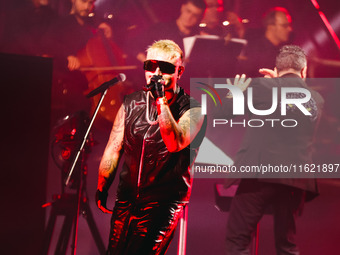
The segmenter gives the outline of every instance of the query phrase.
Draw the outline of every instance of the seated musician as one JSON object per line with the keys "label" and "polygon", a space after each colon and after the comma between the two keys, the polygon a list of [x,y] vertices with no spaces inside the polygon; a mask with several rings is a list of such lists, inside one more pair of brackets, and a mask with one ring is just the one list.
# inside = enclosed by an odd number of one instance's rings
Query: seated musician
{"label": "seated musician", "polygon": [[[82,110],[89,111],[90,107],[90,102],[84,95],[88,89],[88,84],[93,78],[97,78],[95,74],[90,78],[84,76],[88,74],[80,71],[82,66],[104,66],[109,64],[97,64],[103,59],[107,58],[108,55],[113,55],[113,61],[108,65],[122,65],[124,62],[123,55],[119,48],[114,43],[112,39],[113,35],[112,30],[109,24],[105,22],[98,22],[95,17],[90,17],[94,6],[95,0],[71,0],[72,4],[70,14],[53,22],[43,37],[42,42],[43,51],[45,56],[53,57],[54,61],[54,73],[52,106],[56,109],[61,111],[62,116],[77,111]],[[110,48],[98,51],[99,48],[95,40],[100,34],[103,39],[109,41]],[[90,49],[86,46],[90,45],[94,46]],[[110,54],[106,52],[110,50]]]}

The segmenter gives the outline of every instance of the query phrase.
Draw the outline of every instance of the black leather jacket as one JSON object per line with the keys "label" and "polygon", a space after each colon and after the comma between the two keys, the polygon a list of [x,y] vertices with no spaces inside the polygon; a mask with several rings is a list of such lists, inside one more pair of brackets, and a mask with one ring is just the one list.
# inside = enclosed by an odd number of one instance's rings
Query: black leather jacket
{"label": "black leather jacket", "polygon": [[[125,114],[124,153],[125,160],[121,174],[117,197],[120,200],[128,200],[138,203],[151,202],[174,201],[187,202],[190,196],[192,180],[190,168],[198,152],[198,148],[203,139],[205,131],[205,124],[190,146],[178,152],[170,153],[167,149],[162,139],[160,132],[159,124],[151,125],[146,121],[146,92],[142,91],[138,91],[127,96],[124,101]],[[170,103],[170,110],[177,121],[185,112],[191,108],[199,106],[198,102],[187,95],[182,88],[172,103]],[[150,119],[154,121],[157,117],[157,110],[152,97],[150,97]]]}

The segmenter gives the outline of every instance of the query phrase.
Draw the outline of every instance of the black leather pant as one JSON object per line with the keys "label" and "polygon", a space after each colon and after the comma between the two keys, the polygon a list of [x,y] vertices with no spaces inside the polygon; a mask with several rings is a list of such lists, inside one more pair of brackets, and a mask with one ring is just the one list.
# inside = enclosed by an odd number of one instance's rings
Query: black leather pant
{"label": "black leather pant", "polygon": [[298,255],[299,253],[295,240],[296,229],[295,220],[296,214],[303,204],[304,191],[296,188],[280,184],[260,182],[250,179],[246,179],[241,181],[240,185],[235,196],[232,201],[228,219],[226,239],[226,255],[250,255],[249,245],[251,241],[251,235],[255,230],[257,225],[264,213],[266,208],[270,205],[272,206],[274,219],[274,228],[276,252],[277,255]]}
{"label": "black leather pant", "polygon": [[138,205],[132,204],[127,201],[116,201],[111,221],[111,228],[109,240],[109,245],[107,254],[112,255],[152,255],[165,254],[166,251],[172,239],[179,219],[182,214],[185,204],[174,202],[154,202]]}

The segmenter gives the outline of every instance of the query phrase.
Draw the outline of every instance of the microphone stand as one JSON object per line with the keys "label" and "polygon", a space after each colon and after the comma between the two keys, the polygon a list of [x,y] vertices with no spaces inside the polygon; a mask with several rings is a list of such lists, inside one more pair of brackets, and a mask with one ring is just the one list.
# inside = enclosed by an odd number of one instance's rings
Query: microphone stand
{"label": "microphone stand", "polygon": [[103,92],[84,136],[81,144],[74,159],[66,180],[63,184],[66,186],[69,184],[72,174],[78,174],[78,172],[74,172],[75,167],[77,170],[79,166],[76,161],[80,158],[80,176],[76,194],[66,194],[58,195],[51,204],[52,206],[51,213],[45,231],[41,255],[47,255],[49,250],[52,238],[53,232],[57,217],[60,215],[65,216],[64,219],[54,254],[57,255],[62,255],[66,254],[67,248],[72,230],[73,228],[73,235],[71,243],[72,252],[71,254],[76,255],[78,234],[78,229],[79,219],[81,212],[85,217],[100,254],[105,254],[105,247],[94,221],[92,213],[88,204],[88,200],[86,192],[86,166],[84,166],[85,151],[84,147],[96,116],[107,92],[108,88],[106,88]]}
{"label": "microphone stand", "polygon": [[[85,178],[87,174],[84,165],[84,155],[85,151],[84,146],[86,145],[91,128],[109,88],[118,82],[123,82],[126,78],[125,74],[119,74],[119,76],[109,81],[105,82],[100,86],[90,92],[87,96],[88,98],[101,93],[100,99],[91,118],[89,125],[82,139],[81,145],[79,147],[73,160],[72,165],[67,175],[64,185],[68,186],[77,164],[79,158],[82,155],[80,178],[76,195],[72,194],[63,194],[57,197],[57,200],[50,204],[52,205],[51,215],[49,219],[45,233],[42,252],[41,254],[48,254],[49,248],[57,215],[64,215],[65,217],[61,233],[59,237],[55,254],[57,255],[62,254],[66,254],[67,244],[68,244],[72,226],[73,224],[73,231],[72,254],[76,255],[78,232],[79,216],[82,211],[87,217],[87,222],[100,254],[105,254],[105,248],[100,236],[99,232],[95,224],[88,202],[85,189],[86,185],[86,180]],[[73,202],[77,200],[76,207]]]}
{"label": "microphone stand", "polygon": [[89,125],[83,138],[82,143],[78,150],[74,159],[70,170],[68,174],[65,182],[65,186],[68,186],[70,180],[80,155],[85,145],[89,134],[92,127],[94,121],[97,115],[101,105],[107,93],[108,89],[108,87],[103,93],[102,91],[101,97],[97,105],[94,113],[92,117]]}
{"label": "microphone stand", "polygon": [[88,128],[83,138],[82,144],[81,145],[77,152],[75,157],[71,168],[68,174],[67,178],[65,182],[65,186],[67,186],[68,185],[80,155],[86,143],[86,141],[98,112],[106,94],[107,94],[108,89],[114,85],[119,82],[123,82],[127,79],[126,78],[125,74],[121,73],[118,76],[109,81],[105,82],[98,87],[92,90],[87,96],[88,98],[96,95],[100,93],[101,91],[101,97],[98,103],[94,113],[92,117]]}
{"label": "microphone stand", "polygon": [[[101,93],[101,97],[97,105],[94,113],[92,117],[89,125],[83,138],[81,145],[78,150],[74,159],[71,167],[64,184],[65,184],[66,187],[69,183],[74,170],[82,151],[83,151],[85,145],[89,134],[95,119],[97,115],[101,105],[106,95],[109,88],[107,88]],[[80,189],[78,196],[77,203],[77,213],[75,217],[74,234],[73,240],[72,255],[76,255],[77,244],[78,228],[79,218],[80,212],[82,191]],[[82,185],[82,183],[80,183],[80,188]],[[82,182],[82,180],[79,181]]]}

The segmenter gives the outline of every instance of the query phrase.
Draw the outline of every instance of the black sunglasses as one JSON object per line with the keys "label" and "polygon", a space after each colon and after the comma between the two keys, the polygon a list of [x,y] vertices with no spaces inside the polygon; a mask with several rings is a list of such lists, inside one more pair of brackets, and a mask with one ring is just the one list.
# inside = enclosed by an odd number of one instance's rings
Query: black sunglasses
{"label": "black sunglasses", "polygon": [[146,60],[144,63],[144,70],[152,72],[156,71],[156,70],[159,66],[161,73],[171,74],[175,73],[176,67],[176,66],[168,62],[156,60]]}

